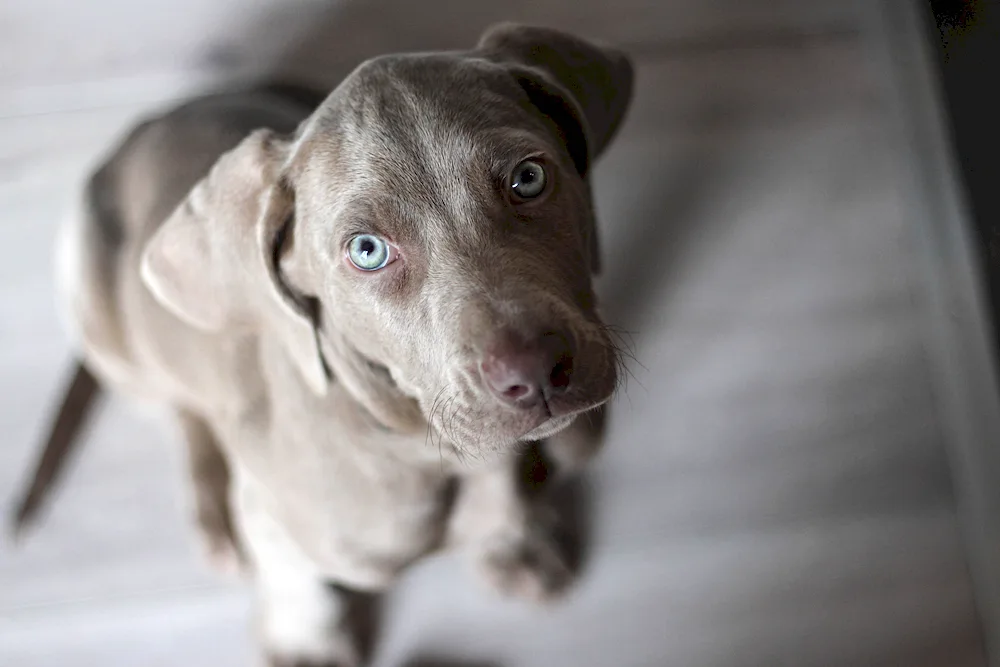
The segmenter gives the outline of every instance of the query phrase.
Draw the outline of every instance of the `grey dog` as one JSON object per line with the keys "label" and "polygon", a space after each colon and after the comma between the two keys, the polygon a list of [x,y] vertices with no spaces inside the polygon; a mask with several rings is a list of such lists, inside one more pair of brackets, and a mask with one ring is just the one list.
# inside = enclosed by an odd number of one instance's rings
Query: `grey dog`
{"label": "grey dog", "polygon": [[273,665],[358,665],[362,660],[359,636],[349,620],[349,591],[381,591],[415,560],[443,547],[460,546],[499,592],[543,600],[564,590],[573,575],[553,528],[550,503],[518,485],[519,461],[529,443],[544,442],[544,452],[560,473],[574,472],[600,448],[599,419],[620,378],[619,352],[598,313],[592,281],[600,262],[588,173],[624,119],[632,91],[632,67],[624,53],[553,30],[506,24],[492,27],[470,51],[382,56],[363,63],[324,100],[273,87],[202,97],[137,126],[95,171],[85,189],[80,214],[63,230],[59,250],[60,283],[82,357],[15,523],[27,526],[59,472],[84,414],[102,386],[167,407],[179,421],[190,459],[196,518],[212,558],[245,570],[256,587],[262,652]]}

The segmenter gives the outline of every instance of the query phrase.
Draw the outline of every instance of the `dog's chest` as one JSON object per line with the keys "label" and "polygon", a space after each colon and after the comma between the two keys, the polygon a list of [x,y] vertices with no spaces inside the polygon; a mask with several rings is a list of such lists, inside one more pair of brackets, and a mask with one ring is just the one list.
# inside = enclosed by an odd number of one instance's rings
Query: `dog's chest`
{"label": "dog's chest", "polygon": [[295,545],[328,577],[349,584],[366,587],[391,579],[398,571],[437,546],[441,541],[448,515],[451,486],[448,466],[424,452],[430,445],[421,437],[406,437],[388,433],[351,412],[344,414],[334,404],[325,415],[325,428],[302,422],[308,417],[292,408],[272,414],[272,423],[264,430],[259,423],[248,429],[243,446],[243,464],[263,499],[255,505],[272,516]]}

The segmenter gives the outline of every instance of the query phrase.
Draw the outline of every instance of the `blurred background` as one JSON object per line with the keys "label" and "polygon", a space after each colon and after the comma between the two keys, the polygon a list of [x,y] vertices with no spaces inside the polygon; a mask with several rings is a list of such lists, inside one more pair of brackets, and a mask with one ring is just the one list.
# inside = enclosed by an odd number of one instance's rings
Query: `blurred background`
{"label": "blurred background", "polygon": [[[193,94],[265,74],[330,89],[364,58],[385,52],[469,47],[493,21],[514,20],[556,27],[619,45],[632,53],[638,73],[629,120],[593,174],[606,266],[599,286],[609,321],[633,334],[634,378],[612,408],[607,448],[584,483],[589,545],[582,580],[565,604],[542,610],[492,599],[450,555],[428,560],[410,572],[388,601],[376,665],[394,667],[420,656],[489,667],[753,667],[982,667],[988,663],[954,468],[955,407],[942,397],[942,334],[932,323],[942,303],[927,272],[927,189],[914,185],[915,144],[884,19],[872,10],[877,0],[423,0],[35,0],[0,4],[0,490],[5,502],[29,468],[73,354],[54,301],[52,249],[55,232],[90,167],[141,115]],[[204,566],[187,522],[180,449],[162,425],[115,399],[93,420],[84,450],[39,529],[20,549],[0,545],[0,665],[15,667],[126,666],[222,667],[253,664],[249,590],[218,578]],[[905,63],[911,74],[926,65],[919,58]]]}

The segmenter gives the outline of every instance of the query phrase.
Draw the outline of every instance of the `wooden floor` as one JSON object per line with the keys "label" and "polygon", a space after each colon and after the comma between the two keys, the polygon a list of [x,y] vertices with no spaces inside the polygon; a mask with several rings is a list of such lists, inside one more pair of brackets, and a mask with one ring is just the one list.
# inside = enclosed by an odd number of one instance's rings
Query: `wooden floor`
{"label": "wooden floor", "polygon": [[[959,530],[924,327],[910,220],[915,203],[903,197],[901,136],[854,3],[807,0],[623,0],[361,2],[38,0],[0,5],[0,427],[0,494],[5,500],[23,474],[72,353],[54,307],[51,261],[53,234],[89,164],[142,112],[204,86],[267,69],[331,85],[361,58],[378,52],[469,45],[487,23],[511,18],[559,26],[626,45],[637,57],[635,110],[594,175],[607,267],[600,286],[610,321],[635,334],[635,377],[613,408],[609,446],[585,486],[592,523],[589,565],[575,594],[563,605],[542,611],[492,599],[447,555],[413,570],[388,602],[376,663],[524,667],[973,667],[985,664]],[[86,447],[41,530],[19,550],[0,545],[0,665],[15,667],[224,667],[253,663],[248,591],[220,580],[203,568],[183,517],[180,454],[169,431],[119,402],[111,402],[96,421]]]}

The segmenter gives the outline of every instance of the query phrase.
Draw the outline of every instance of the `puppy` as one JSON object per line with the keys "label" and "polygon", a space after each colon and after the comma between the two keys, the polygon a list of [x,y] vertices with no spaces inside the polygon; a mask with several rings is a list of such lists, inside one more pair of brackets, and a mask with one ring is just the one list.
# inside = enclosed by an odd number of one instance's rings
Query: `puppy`
{"label": "puppy", "polygon": [[358,665],[361,641],[350,620],[350,591],[383,591],[411,563],[442,546],[460,546],[498,591],[537,600],[561,593],[572,577],[543,496],[527,494],[518,484],[519,456],[540,440],[561,471],[573,471],[596,452],[600,439],[591,419],[612,396],[619,376],[617,350],[596,310],[592,279],[600,265],[588,176],[593,161],[608,144],[627,112],[633,71],[625,54],[552,30],[505,24],[489,29],[472,51],[384,56],[363,63],[323,100],[270,88],[198,99],[138,126],[90,178],[79,218],[65,229],[60,246],[61,285],[82,346],[82,360],[15,524],[27,525],[57,474],[85,410],[102,385],[164,405],[176,413],[189,453],[197,519],[214,558],[247,565],[258,595],[258,620],[263,651],[273,665]]}

